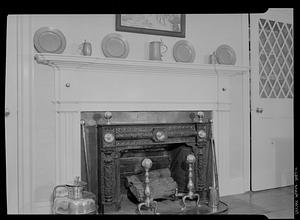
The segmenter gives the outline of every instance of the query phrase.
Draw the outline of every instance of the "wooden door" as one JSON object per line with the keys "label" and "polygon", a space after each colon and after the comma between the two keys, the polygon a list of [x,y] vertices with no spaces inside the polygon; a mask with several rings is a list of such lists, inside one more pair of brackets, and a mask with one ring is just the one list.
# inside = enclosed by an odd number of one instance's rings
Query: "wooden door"
{"label": "wooden door", "polygon": [[252,142],[251,147],[251,185],[253,191],[279,187],[293,184],[294,165],[293,140],[293,113],[294,79],[293,24],[293,9],[269,9],[265,14],[250,14],[251,73],[251,138]]}

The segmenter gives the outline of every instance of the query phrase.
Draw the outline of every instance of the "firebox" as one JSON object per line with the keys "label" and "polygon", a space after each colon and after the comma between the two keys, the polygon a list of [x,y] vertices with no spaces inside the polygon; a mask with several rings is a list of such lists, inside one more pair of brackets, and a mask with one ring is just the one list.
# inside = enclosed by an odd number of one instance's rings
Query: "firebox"
{"label": "firebox", "polygon": [[144,158],[148,158],[152,160],[153,164],[151,170],[158,170],[169,169],[172,179],[176,182],[178,193],[187,193],[188,173],[188,167],[186,163],[186,156],[191,153],[195,156],[196,160],[193,166],[193,177],[194,189],[200,196],[200,200],[205,202],[208,198],[208,189],[212,182],[212,168],[210,150],[212,135],[212,111],[140,111],[136,112],[132,111],[92,111],[81,113],[81,120],[83,127],[82,131],[81,158],[81,173],[82,179],[88,183],[88,190],[96,194],[99,208],[99,213],[110,213],[122,210],[122,199],[126,197],[133,197],[128,186],[128,177],[134,175],[142,175],[144,171],[141,163]]}

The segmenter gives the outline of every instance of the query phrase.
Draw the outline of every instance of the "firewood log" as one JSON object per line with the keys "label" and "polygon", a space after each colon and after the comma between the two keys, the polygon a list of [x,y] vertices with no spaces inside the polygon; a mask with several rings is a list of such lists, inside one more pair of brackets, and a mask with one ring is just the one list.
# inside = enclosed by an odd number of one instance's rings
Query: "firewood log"
{"label": "firewood log", "polygon": [[[175,190],[177,186],[177,184],[171,176],[171,173],[169,168],[163,168],[165,169],[160,169],[154,170],[149,172],[149,178],[150,182],[149,185],[152,199],[165,199],[175,194]],[[140,202],[144,201],[145,197],[144,192],[145,188],[145,184],[144,182],[145,178],[144,173],[143,174],[128,176],[126,177],[127,181],[127,186],[128,186],[132,193],[137,199]]]}

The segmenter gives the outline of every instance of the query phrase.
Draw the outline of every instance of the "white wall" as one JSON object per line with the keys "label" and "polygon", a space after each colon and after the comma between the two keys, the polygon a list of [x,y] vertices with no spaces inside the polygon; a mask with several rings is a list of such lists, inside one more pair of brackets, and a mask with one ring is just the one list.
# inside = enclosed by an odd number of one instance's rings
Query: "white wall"
{"label": "white wall", "polygon": [[[55,149],[55,108],[52,102],[54,91],[54,79],[53,70],[49,67],[33,63],[33,108],[34,115],[33,126],[34,133],[31,153],[32,163],[31,197],[32,204],[28,204],[23,212],[49,212],[47,206],[52,190],[55,185],[55,171],[54,166],[56,154]],[[214,15],[186,14],[186,40],[190,41],[194,46],[196,51],[196,56],[195,63],[203,64],[207,63],[208,55],[221,44],[229,44],[235,49],[237,57],[237,65],[248,65],[248,60],[246,55],[247,49],[247,35],[245,35],[245,30],[247,31],[245,15],[234,14]],[[85,40],[92,42],[93,52],[92,56],[99,57],[104,57],[101,48],[101,41],[105,35],[115,32],[115,15],[111,14],[105,15],[32,15],[28,20],[29,24],[24,28],[29,28],[28,42],[32,43],[32,38],[36,30],[42,27],[47,26],[57,28],[63,32],[66,37],[67,43],[67,47],[63,54],[70,54],[79,55],[78,45]],[[243,108],[242,95],[231,93],[236,107],[231,114],[229,120],[230,128],[237,132],[229,137],[231,150],[227,149],[226,156],[230,163],[231,168],[226,175],[230,178],[236,178],[238,186],[234,187],[230,186],[230,193],[241,193],[248,188],[243,186],[245,178],[244,155],[243,147],[245,142],[243,138],[243,115],[237,115]],[[118,32],[127,39],[130,46],[130,51],[127,59],[140,60],[144,60],[148,57],[147,53],[148,45],[150,41],[162,39],[169,48],[163,60],[173,62],[172,52],[172,48],[176,41],[183,39],[181,38],[141,34],[121,32]],[[239,78],[232,81],[232,91],[238,91],[240,86],[244,85],[244,79]],[[32,50],[28,50],[25,55],[33,58],[35,51],[32,46]]]}
{"label": "white wall", "polygon": [[[162,39],[169,48],[164,58],[165,61],[174,61],[172,50],[174,44],[179,40],[184,39],[190,41],[194,46],[196,53],[195,63],[207,63],[208,55],[220,45],[225,44],[231,45],[235,49],[237,56],[237,65],[245,64],[243,60],[242,33],[241,34],[242,23],[241,14],[202,14],[186,14],[186,37],[182,38],[154,35],[139,34],[126,32],[118,32],[128,41],[130,49],[128,59],[134,59],[141,60],[148,59],[148,43],[154,40]],[[47,26],[57,28],[63,32],[66,37],[67,43],[65,54],[79,54],[78,48],[79,44],[86,40],[92,43],[93,52],[92,56],[100,57],[104,57],[101,48],[101,41],[107,34],[115,32],[115,14],[108,14],[106,15],[36,15],[32,16],[32,34],[41,27]]]}

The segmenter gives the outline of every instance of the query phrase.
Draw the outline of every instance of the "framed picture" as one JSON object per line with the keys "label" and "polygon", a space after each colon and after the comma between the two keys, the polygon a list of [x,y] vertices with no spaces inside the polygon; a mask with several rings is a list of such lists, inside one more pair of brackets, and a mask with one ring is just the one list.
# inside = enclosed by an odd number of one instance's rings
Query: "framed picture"
{"label": "framed picture", "polygon": [[160,35],[176,37],[180,37],[185,38],[185,14],[116,14],[116,31],[132,32],[137,33],[145,34]]}

